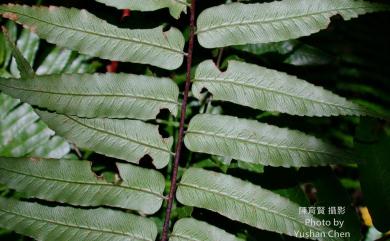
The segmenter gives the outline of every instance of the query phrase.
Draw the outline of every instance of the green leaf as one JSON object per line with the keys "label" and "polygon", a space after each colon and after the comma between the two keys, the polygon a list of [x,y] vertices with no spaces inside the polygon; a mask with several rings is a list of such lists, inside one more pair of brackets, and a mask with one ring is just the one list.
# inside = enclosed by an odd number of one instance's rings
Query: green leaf
{"label": "green leaf", "polygon": [[[304,224],[306,219],[318,220],[310,214],[299,214],[299,205],[277,194],[231,176],[210,171],[194,168],[190,168],[184,174],[180,182],[177,192],[177,198],[182,204],[207,209],[216,212],[233,220],[239,221],[260,229],[286,234],[292,236],[297,236],[297,232],[304,233],[311,231],[315,233],[320,232],[327,232],[331,229],[325,226],[312,226]],[[318,238],[318,240],[344,240],[340,238],[333,238],[326,236],[323,238]]]}
{"label": "green leaf", "polygon": [[211,60],[206,60],[197,67],[192,91],[197,98],[201,98],[201,93],[204,87],[213,95],[213,99],[228,101],[242,105],[262,110],[279,112],[302,116],[323,116],[346,115],[364,115],[368,112],[363,108],[353,103],[324,89],[285,73],[259,66],[236,61],[229,61],[228,69],[224,72],[220,71]]}
{"label": "green leaf", "polygon": [[250,44],[275,42],[297,38],[315,33],[327,27],[330,22],[330,17],[340,14],[345,20],[357,17],[362,14],[390,9],[385,5],[375,4],[363,1],[345,0],[285,0],[281,1],[274,1],[270,3],[262,3],[248,4],[238,3],[226,4],[206,9],[199,16],[197,22],[197,27],[198,41],[203,47],[210,48],[222,47],[232,45]]}
{"label": "green leaf", "polygon": [[10,111],[16,107],[20,102],[19,100],[9,97],[9,96],[2,93],[0,93],[0,119],[4,119]]}
{"label": "green leaf", "polygon": [[[5,37],[2,31],[0,34],[0,67],[4,67],[3,66],[5,63],[6,57],[8,53],[8,45],[7,47]],[[1,69],[4,70],[4,68]]]}
{"label": "green leaf", "polygon": [[376,229],[374,229],[376,228],[372,226],[370,227],[369,227],[367,232],[365,236],[366,236],[364,240],[365,241],[377,241],[381,239],[382,237],[383,239],[383,234]]}
{"label": "green leaf", "polygon": [[184,218],[177,221],[174,226],[173,231],[170,237],[170,241],[230,241],[237,241],[242,240],[237,238],[233,235],[228,233],[223,230],[209,224],[205,222],[200,221],[190,218]]}
{"label": "green leaf", "polygon": [[186,13],[186,11],[188,4],[185,0],[96,0],[96,1],[104,4],[110,6],[115,7],[119,9],[129,9],[132,11],[152,11],[164,8],[169,8],[169,12],[174,18],[178,19],[183,11]]}
{"label": "green leaf", "polygon": [[170,138],[165,139],[160,136],[157,125],[147,124],[141,121],[135,120],[128,120],[100,118],[94,119],[86,119],[36,110],[36,111],[44,122],[59,135],[64,137],[71,142],[75,143],[77,147],[89,149],[98,153],[108,156],[128,161],[134,163],[139,163],[139,160],[147,154],[153,159],[153,164],[159,169],[165,167],[168,163],[172,154],[170,150],[174,140]]}
{"label": "green leaf", "polygon": [[[17,47],[20,51],[22,55],[26,60],[24,64],[20,59],[21,55],[17,58],[19,59],[13,58],[10,66],[10,70],[13,76],[20,78],[21,74],[19,69],[22,68],[29,72],[30,76],[33,73],[32,70],[29,70],[33,64],[38,50],[40,41],[38,36],[34,33],[31,32],[26,29],[23,29],[20,36],[17,41]],[[27,66],[27,62],[28,63],[30,67]]]}
{"label": "green leaf", "polygon": [[84,55],[79,55],[74,59],[72,60],[70,64],[66,66],[65,70],[62,72],[67,73],[80,73],[78,74],[85,73],[93,73],[100,67],[101,63],[99,62],[95,62],[89,63],[88,61],[92,59],[92,57]]}
{"label": "green leaf", "polygon": [[359,96],[374,96],[374,97],[382,100],[389,103],[390,101],[390,97],[385,90],[379,87],[371,86],[372,85],[367,85],[367,83],[356,83],[342,82],[340,81],[337,85],[337,89],[344,91],[342,92],[347,92],[359,94]]}
{"label": "green leaf", "polygon": [[132,118],[145,120],[155,118],[162,108],[168,108],[175,116],[177,112],[179,90],[176,84],[171,80],[167,78],[161,78],[124,74],[96,74],[92,75],[88,74],[65,74],[63,75],[57,75],[37,76],[28,80],[22,79],[0,79],[0,88],[3,92],[30,104],[46,108],[50,110],[69,115],[76,115],[82,117],[89,117]]}
{"label": "green leaf", "polygon": [[55,47],[46,57],[42,63],[37,69],[36,74],[39,75],[44,75],[57,74],[62,73],[71,59],[72,52],[71,50],[57,47]]}
{"label": "green leaf", "polygon": [[[31,124],[38,120],[38,116],[34,114],[35,113],[31,111],[31,106],[30,108],[27,104],[23,104],[14,109],[10,109],[10,111],[14,111],[12,115],[9,114],[2,120],[1,125],[1,139],[3,142],[3,144],[9,143],[9,139],[13,137],[13,133],[21,130],[26,126]],[[4,98],[8,98],[5,95],[4,96]]]}
{"label": "green leaf", "polygon": [[178,29],[172,27],[169,31],[163,32],[162,26],[153,29],[137,30],[122,29],[110,24],[105,21],[98,18],[85,10],[80,10],[73,8],[70,9],[62,7],[45,7],[41,6],[37,7],[30,7],[26,5],[19,5],[9,4],[0,6],[0,13],[5,17],[10,18],[28,27],[40,37],[45,39],[49,42],[57,45],[79,51],[81,53],[111,60],[148,64],[167,69],[176,69],[182,64],[184,55],[184,38]]}
{"label": "green leaf", "polygon": [[287,40],[289,41],[284,41],[273,43],[265,43],[251,44],[234,46],[234,49],[240,50],[246,52],[256,55],[262,55],[268,53],[276,52],[280,54],[287,54],[294,50],[294,49],[298,44],[299,46],[299,41],[295,40]]}
{"label": "green leaf", "polygon": [[273,189],[272,191],[280,195],[301,206],[302,207],[309,207],[310,205],[310,203],[307,197],[301,187],[298,184],[294,186],[281,188],[277,189]]}
{"label": "green leaf", "polygon": [[[7,68],[10,60],[12,56],[12,50],[8,47],[3,30],[0,33],[0,70],[3,71]],[[5,22],[4,27],[7,29],[9,37],[11,41],[11,42],[15,42],[16,37],[17,33],[17,28],[15,23],[9,20]]]}
{"label": "green leaf", "polygon": [[61,158],[69,152],[70,148],[69,144],[64,139],[57,136],[50,138],[55,133],[47,127],[42,121],[38,121],[39,117],[35,114],[30,106],[26,104],[19,105],[20,102],[4,94],[0,93],[0,156],[7,157],[12,157],[35,156],[53,158]]}
{"label": "green leaf", "polygon": [[[69,153],[70,149],[69,143],[67,143],[62,137],[56,136],[52,136],[48,141],[37,147],[29,154],[29,156],[38,157],[55,158],[59,158],[63,157],[67,154]],[[41,122],[45,127],[46,128],[48,127],[42,122]]]}
{"label": "green leaf", "polygon": [[361,240],[361,223],[354,207],[351,205],[352,201],[346,189],[342,186],[340,182],[336,176],[329,167],[324,170],[316,170],[314,175],[318,178],[313,182],[316,190],[316,195],[317,201],[316,206],[322,207],[326,207],[326,211],[329,207],[345,207],[345,214],[336,216],[332,215],[325,214],[325,216],[319,215],[317,216],[329,220],[333,223],[334,218],[340,221],[344,221],[343,228],[337,227],[338,232],[349,232],[351,236],[349,240],[353,241],[357,241]]}
{"label": "green leaf", "polygon": [[350,153],[345,153],[338,149],[312,136],[310,136],[298,131],[281,128],[251,120],[241,119],[235,117],[219,115],[199,114],[192,118],[185,136],[185,144],[188,149],[195,152],[200,152],[228,157],[251,163],[259,163],[264,165],[290,167],[318,166],[341,163],[350,163],[353,159]]}
{"label": "green leaf", "polygon": [[14,230],[18,233],[29,236],[35,239],[45,241],[50,241],[54,240],[59,241],[79,240],[92,241],[105,241],[109,240],[116,241],[154,241],[157,235],[157,229],[155,223],[146,218],[123,212],[100,208],[87,210],[68,207],[51,207],[45,206],[35,203],[26,202],[0,197],[0,226],[4,228]]}
{"label": "green leaf", "polygon": [[[3,60],[0,65],[3,71],[7,68],[12,56],[12,51],[7,45],[4,34],[3,32],[0,32],[0,56],[1,54]],[[5,24],[5,28],[8,30],[8,34],[11,40],[11,42],[14,42],[16,40],[17,32],[17,28],[16,24],[12,21],[7,20]]]}
{"label": "green leaf", "polygon": [[359,169],[361,188],[370,213],[372,217],[375,228],[382,232],[387,232],[390,228],[390,221],[389,217],[390,213],[390,162],[388,161],[390,145],[390,137],[383,129],[383,124],[377,120],[371,119],[362,119],[360,124],[358,127],[355,142],[355,148],[360,156]]}
{"label": "green leaf", "polygon": [[[29,78],[34,76],[35,75],[34,71],[31,66],[32,61],[34,60],[29,61],[27,60],[15,45],[8,34],[8,30],[7,29],[3,27],[3,32],[6,40],[12,51],[14,57],[13,61],[11,65],[11,72],[12,72],[14,76],[20,76],[24,78]],[[30,55],[32,54],[27,53],[26,50],[30,50],[32,47],[35,54],[36,49],[35,49],[28,44],[27,47],[23,45],[25,52],[24,50],[25,55],[33,56],[36,54]],[[23,32],[21,37],[18,41],[18,45],[22,45],[24,42],[25,38],[23,36]],[[16,63],[17,64],[17,68],[19,69],[16,69]],[[35,44],[35,42],[32,43]],[[14,68],[12,67],[15,66]]]}
{"label": "green leaf", "polygon": [[320,49],[306,44],[304,44],[298,48],[287,57],[283,62],[287,64],[290,64],[296,66],[316,66],[330,64],[332,60],[331,56],[324,52]]}
{"label": "green leaf", "polygon": [[103,205],[128,209],[137,210],[146,214],[151,214],[157,212],[161,206],[164,199],[163,194],[165,182],[164,177],[157,171],[126,164],[116,163],[121,180],[116,184],[108,182],[91,171],[91,163],[87,161],[61,160],[53,159],[19,158],[0,158],[0,183],[5,184],[10,188],[25,193],[30,197],[82,206],[101,206]]}
{"label": "green leaf", "polygon": [[326,53],[320,49],[297,40],[286,40],[286,41],[267,43],[250,44],[244,45],[233,46],[233,48],[242,51],[256,55],[261,55],[269,53],[277,53],[281,55],[287,55],[287,58],[282,62],[284,63],[293,65],[298,66],[314,66],[321,65],[330,64],[332,60],[331,56]]}
{"label": "green leaf", "polygon": [[[259,173],[264,173],[264,166],[260,164],[256,163],[250,163],[238,160],[237,163],[237,168],[238,168],[252,172]],[[232,167],[232,166],[233,165],[229,166]]]}

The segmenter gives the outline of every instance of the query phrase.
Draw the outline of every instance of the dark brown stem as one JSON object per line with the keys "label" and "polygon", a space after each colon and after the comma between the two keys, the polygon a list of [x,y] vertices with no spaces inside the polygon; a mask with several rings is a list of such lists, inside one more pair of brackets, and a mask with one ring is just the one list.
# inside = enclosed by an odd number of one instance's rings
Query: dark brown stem
{"label": "dark brown stem", "polygon": [[225,48],[220,48],[218,53],[216,65],[219,69],[221,62],[224,49]]}
{"label": "dark brown stem", "polygon": [[191,73],[193,50],[194,45],[195,27],[195,4],[196,0],[191,0],[190,15],[190,32],[188,48],[187,60],[187,64],[186,79],[183,99],[182,102],[180,120],[178,139],[176,147],[174,162],[171,179],[171,184],[167,202],[166,214],[163,228],[161,241],[167,241],[168,239],[169,226],[170,222],[172,208],[176,191],[177,185],[177,176],[179,164],[183,142],[185,123],[186,109],[187,105],[188,95],[191,83]]}

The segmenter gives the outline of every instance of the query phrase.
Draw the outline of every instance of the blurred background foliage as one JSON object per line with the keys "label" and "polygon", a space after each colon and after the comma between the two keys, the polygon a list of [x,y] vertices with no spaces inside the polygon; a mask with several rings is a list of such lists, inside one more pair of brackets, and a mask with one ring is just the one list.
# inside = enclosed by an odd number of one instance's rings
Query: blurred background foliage
{"label": "blurred background foliage", "polygon": [[[304,38],[276,43],[228,47],[211,51],[195,45],[194,66],[209,57],[220,63],[220,69],[226,69],[228,59],[241,60],[292,74],[327,89],[378,112],[389,115],[390,89],[389,79],[390,73],[390,16],[387,12],[373,15],[368,15],[346,22],[336,16],[326,30]],[[312,204],[333,206],[353,204],[346,217],[356,224],[355,231],[363,233],[363,240],[369,241],[380,239],[383,234],[374,228],[366,206],[373,199],[381,197],[362,196],[360,176],[375,176],[376,170],[368,170],[369,163],[359,169],[358,165],[327,168],[277,168],[252,165],[213,156],[185,151],[181,163],[181,167],[196,166],[220,170],[235,176],[245,177],[252,182],[286,196],[304,206]],[[283,127],[300,130],[319,137],[343,148],[357,148],[364,153],[375,156],[383,162],[388,158],[388,151],[390,130],[388,121],[382,121],[369,125],[360,121],[358,117],[307,118],[260,111],[226,102],[212,101],[212,97],[205,95],[203,100],[199,101],[191,97],[187,112],[188,118],[199,112],[220,113],[253,119]],[[107,158],[97,154],[78,149],[60,137],[54,135],[32,110],[30,106],[8,96],[0,92],[0,156],[37,156],[87,159],[94,162],[94,172],[113,178],[112,166]],[[56,47],[40,39],[34,34],[2,18],[1,24],[7,27],[11,37],[38,74],[105,72],[112,69],[112,62],[91,58],[69,50]],[[151,28],[165,23],[165,28],[172,26],[178,27],[188,37],[188,18],[183,14],[178,22],[170,16],[167,9],[151,12],[130,12],[130,16],[122,18],[122,12],[90,0],[46,0],[42,1],[24,0],[15,3],[70,6],[87,9],[99,17],[121,27],[132,28]],[[174,210],[173,219],[189,216],[215,224],[248,240],[296,240],[295,238],[256,229],[237,223],[212,212],[178,205]],[[115,71],[129,73],[171,77],[183,88],[185,77],[185,65],[174,71],[167,71],[150,66],[128,63],[119,63]],[[0,35],[0,76],[5,77],[18,76],[19,74],[3,35]],[[372,145],[357,141],[355,134],[359,125],[361,130],[366,130],[374,125],[379,127],[384,142],[382,149],[375,153],[376,142]],[[171,115],[162,112],[157,121],[161,127],[161,133],[165,135],[176,136],[178,123]],[[0,230],[0,240],[30,240],[30,239],[5,230]],[[222,0],[207,1],[199,0],[197,10],[198,14],[205,8],[227,2]],[[375,185],[380,189],[386,188],[390,183],[380,176]],[[153,218],[161,228],[164,215],[163,209]],[[12,191],[0,187],[2,195],[16,195]],[[372,190],[372,196],[376,196],[377,190]],[[245,2],[267,2],[265,1],[241,1]],[[363,135],[363,141],[369,137]],[[170,167],[166,171],[169,176]]]}

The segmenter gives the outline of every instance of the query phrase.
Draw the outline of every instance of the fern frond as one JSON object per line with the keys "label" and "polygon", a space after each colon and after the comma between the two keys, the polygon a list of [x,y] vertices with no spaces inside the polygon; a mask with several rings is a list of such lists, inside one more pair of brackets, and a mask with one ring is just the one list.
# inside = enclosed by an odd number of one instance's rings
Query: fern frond
{"label": "fern frond", "polygon": [[33,78],[23,79],[8,79],[0,78],[0,90],[27,103],[64,114],[90,118],[95,117],[125,118],[129,118],[145,120],[155,118],[162,108],[169,109],[175,116],[177,112],[179,89],[173,81],[167,78],[161,78],[124,74],[63,74],[61,75],[55,75],[37,76]]}
{"label": "fern frond", "polygon": [[153,164],[158,168],[164,168],[168,163],[172,154],[170,150],[173,143],[173,138],[164,139],[159,133],[158,126],[148,124],[138,120],[97,118],[98,119],[88,119],[36,110],[41,119],[54,131],[79,147],[91,150],[101,154],[134,163],[138,163],[142,157],[149,155],[153,160]]}
{"label": "fern frond", "polygon": [[38,204],[0,197],[0,226],[4,228],[14,230],[18,233],[32,237],[35,239],[45,241],[69,241],[73,240],[96,241],[155,241],[157,234],[157,228],[154,222],[146,218],[123,212],[100,208],[96,209],[79,209],[71,207],[49,207]]}
{"label": "fern frond", "polygon": [[193,93],[197,98],[201,98],[201,93],[204,87],[212,94],[214,99],[228,101],[242,105],[266,111],[280,112],[294,115],[305,116],[326,116],[349,115],[366,115],[371,113],[367,110],[327,90],[285,73],[259,66],[236,61],[229,61],[228,69],[224,72],[220,71],[210,59],[201,63],[197,68],[192,89]]}
{"label": "fern frond", "polygon": [[[218,213],[229,218],[252,226],[261,229],[286,234],[292,236],[297,236],[296,232],[306,233],[307,232],[326,232],[330,230],[327,226],[310,226],[305,223],[306,219],[319,220],[310,214],[299,214],[299,205],[277,194],[234,177],[227,175],[196,168],[189,168],[184,174],[179,184],[176,197],[182,204],[207,209]],[[326,237],[317,239],[323,241],[330,241],[343,240],[343,238],[334,238],[327,236]]]}
{"label": "fern frond", "polygon": [[243,241],[235,237],[234,235],[230,234],[223,230],[204,222],[191,218],[184,218],[177,221],[174,226],[172,234],[170,236],[170,241],[230,241]]}
{"label": "fern frond", "polygon": [[329,25],[331,17],[339,14],[346,20],[351,19],[363,14],[385,10],[390,10],[388,6],[380,4],[376,4],[359,0],[285,0],[266,3],[245,4],[239,3],[226,4],[206,9],[199,16],[197,22],[197,28],[198,40],[203,47],[212,48],[234,45],[275,42],[302,37],[315,33],[325,28]]}
{"label": "fern frond", "polygon": [[163,194],[165,182],[163,176],[158,171],[143,168],[127,164],[117,163],[120,181],[117,183],[111,183],[98,176],[91,171],[91,163],[87,161],[28,158],[0,158],[0,183],[4,184],[11,188],[23,193],[30,197],[82,206],[109,206],[135,210],[148,214],[155,213],[160,208],[164,198]]}
{"label": "fern frond", "polygon": [[79,51],[81,53],[106,59],[129,62],[148,64],[167,69],[177,69],[182,63],[184,55],[183,49],[184,47],[184,38],[178,29],[172,28],[168,32],[163,32],[162,26],[153,29],[137,30],[122,29],[110,24],[105,21],[98,18],[85,10],[81,10],[73,8],[55,7],[32,6],[8,4],[0,6],[0,13],[5,17],[10,17],[25,26],[28,27],[40,37],[45,39],[49,42],[57,45]]}
{"label": "fern frond", "polygon": [[229,116],[205,114],[199,114],[192,118],[185,136],[185,144],[188,149],[195,152],[200,152],[233,158],[239,160],[251,163],[259,163],[264,165],[290,167],[323,166],[323,165],[349,163],[354,160],[352,154],[344,152],[312,136],[307,135],[301,132],[278,127],[258,122],[253,120],[241,119]]}

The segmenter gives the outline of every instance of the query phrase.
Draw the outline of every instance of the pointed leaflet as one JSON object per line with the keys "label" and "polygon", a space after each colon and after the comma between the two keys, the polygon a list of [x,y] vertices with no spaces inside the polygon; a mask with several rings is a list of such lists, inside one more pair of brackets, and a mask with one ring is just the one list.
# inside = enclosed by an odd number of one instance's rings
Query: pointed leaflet
{"label": "pointed leaflet", "polygon": [[[316,232],[327,232],[331,230],[325,226],[310,226],[305,224],[305,220],[309,219],[318,220],[310,214],[299,214],[299,205],[277,194],[231,176],[201,169],[195,168],[190,168],[184,174],[179,184],[176,197],[182,204],[207,209],[216,212],[233,220],[239,221],[257,228],[293,236],[297,236],[297,232],[303,233]],[[326,237],[317,239],[322,241],[343,240],[339,238]]]}
{"label": "pointed leaflet", "polygon": [[46,200],[83,206],[100,206],[104,205],[141,211],[142,213],[151,214],[157,211],[161,206],[163,199],[164,183],[164,178],[159,172],[127,164],[116,163],[122,181],[117,184],[108,182],[102,178],[95,175],[91,170],[91,162],[85,161],[27,158],[0,158],[0,183],[5,184],[10,188],[25,193],[29,196]]}
{"label": "pointed leaflet", "polygon": [[227,71],[221,72],[210,59],[201,63],[197,68],[193,85],[192,90],[197,98],[200,98],[202,89],[205,88],[213,94],[213,98],[217,100],[223,100],[232,102],[246,106],[267,111],[275,111],[294,115],[319,116],[348,115],[362,115],[366,114],[365,109],[353,103],[322,88],[290,75],[263,67],[236,61],[229,61],[229,65]]}
{"label": "pointed leaflet", "polygon": [[65,114],[83,117],[90,117],[132,118],[145,120],[155,118],[161,109],[168,108],[175,116],[177,112],[177,102],[179,90],[176,84],[171,80],[167,78],[161,78],[124,74],[96,74],[92,75],[88,74],[64,74],[60,75],[37,76],[28,80],[20,79],[0,79],[0,90],[27,103]]}
{"label": "pointed leaflet", "polygon": [[223,230],[209,224],[205,222],[199,221],[192,218],[184,218],[177,221],[174,226],[172,234],[171,233],[169,241],[222,241],[220,240],[227,241],[240,241],[241,239],[236,238],[234,235],[230,234]]}
{"label": "pointed leaflet", "polygon": [[167,69],[176,69],[182,64],[183,58],[184,38],[179,30],[172,28],[168,32],[163,32],[162,26],[153,29],[137,30],[122,29],[110,24],[105,21],[98,18],[85,10],[71,9],[60,7],[31,7],[24,5],[17,5],[9,4],[0,6],[0,13],[4,17],[12,19],[28,27],[40,37],[45,39],[49,42],[64,47],[79,51],[81,53],[106,59],[139,63],[148,64]]}
{"label": "pointed leaflet", "polygon": [[152,11],[157,10],[163,8],[169,8],[169,12],[174,18],[178,19],[183,11],[186,13],[186,9],[188,5],[187,0],[95,0],[98,2],[120,9],[129,9],[132,11]]}
{"label": "pointed leaflet", "polygon": [[38,204],[0,197],[0,226],[4,228],[14,230],[18,233],[29,236],[37,240],[48,241],[54,240],[59,241],[79,240],[90,241],[154,241],[157,235],[157,229],[154,222],[146,218],[123,212],[100,208],[96,209],[78,209],[71,207],[51,207]]}
{"label": "pointed leaflet", "polygon": [[251,163],[258,163],[273,166],[294,167],[315,166],[351,162],[353,157],[322,141],[312,136],[307,135],[301,132],[278,127],[258,122],[253,120],[241,119],[229,116],[205,114],[199,114],[192,118],[185,137],[185,144],[188,149],[195,152],[201,152],[228,157]]}
{"label": "pointed leaflet", "polygon": [[[29,78],[34,76],[35,75],[34,71],[30,65],[30,64],[25,58],[18,48],[17,47],[13,42],[8,34],[8,30],[7,29],[3,27],[2,29],[6,40],[11,49],[19,70],[17,74],[24,78]],[[13,61],[11,65],[11,69],[12,71],[12,66],[16,64]],[[21,38],[17,41],[23,40],[23,38]],[[32,62],[33,60],[29,61]],[[16,72],[16,71],[17,70],[13,71]]]}
{"label": "pointed leaflet", "polygon": [[330,17],[340,14],[346,21],[359,15],[372,12],[390,9],[385,5],[375,4],[358,0],[284,0],[267,3],[244,4],[240,3],[226,4],[214,7],[208,8],[199,15],[197,22],[198,32],[198,40],[203,47],[210,48],[222,47],[232,45],[249,44],[275,42],[306,36],[326,28],[330,22]]}
{"label": "pointed leaflet", "polygon": [[172,154],[170,150],[173,143],[173,138],[163,139],[158,130],[158,126],[147,124],[141,121],[136,120],[106,119],[108,118],[87,119],[36,110],[37,113],[46,124],[59,135],[64,137],[71,142],[75,143],[77,147],[89,149],[98,153],[108,156],[128,161],[134,163],[139,163],[139,160],[147,154],[153,159],[153,164],[158,168],[162,168],[167,165]]}
{"label": "pointed leaflet", "polygon": [[[23,29],[20,36],[17,41],[17,47],[26,59],[30,66],[33,66],[39,47],[40,43],[40,39],[39,38],[35,33],[31,32],[27,29]],[[19,63],[17,62],[15,58],[13,58],[11,62],[10,69],[10,71],[14,77],[20,77]]]}

